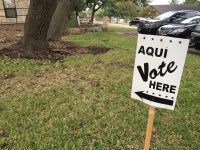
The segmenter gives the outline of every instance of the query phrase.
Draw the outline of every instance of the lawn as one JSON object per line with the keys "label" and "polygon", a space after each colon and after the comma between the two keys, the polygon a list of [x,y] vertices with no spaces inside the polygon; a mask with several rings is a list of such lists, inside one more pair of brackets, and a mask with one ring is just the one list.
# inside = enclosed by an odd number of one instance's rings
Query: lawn
{"label": "lawn", "polygon": [[[64,39],[83,45],[103,46],[112,48],[106,54],[94,55],[89,54],[85,55],[69,56],[62,61],[53,63],[46,61],[22,60],[0,59],[0,149],[19,150],[54,150],[107,149],[117,150],[126,149],[143,150],[148,112],[148,107],[144,104],[130,98],[131,85],[132,79],[134,58],[136,43],[136,38],[128,37],[111,32],[104,32],[102,33],[89,33],[64,37]],[[154,130],[151,148],[153,150],[197,150],[200,146],[200,126],[199,122],[200,118],[199,110],[200,106],[199,100],[200,96],[200,57],[192,54],[188,54],[182,80],[177,103],[175,111],[163,110],[159,109],[156,113],[154,125]]]}

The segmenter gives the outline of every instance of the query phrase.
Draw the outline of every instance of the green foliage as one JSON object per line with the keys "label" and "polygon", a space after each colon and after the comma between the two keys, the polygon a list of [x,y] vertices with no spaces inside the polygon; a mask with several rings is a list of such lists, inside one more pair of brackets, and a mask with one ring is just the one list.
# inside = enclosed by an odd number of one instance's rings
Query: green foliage
{"label": "green foliage", "polygon": [[116,18],[120,16],[119,12],[118,14],[119,11],[117,9],[117,5],[116,7],[117,0],[108,0],[106,4],[103,8],[102,13],[103,16],[107,16],[111,18],[111,17],[115,17]]}
{"label": "green foliage", "polygon": [[152,1],[150,0],[132,0],[133,2],[134,3],[138,5],[138,6],[143,8],[147,6],[148,6],[148,4]]}
{"label": "green foliage", "polygon": [[80,12],[86,10],[86,7],[85,0],[74,0],[72,1],[75,8],[75,12],[76,11]]}
{"label": "green foliage", "polygon": [[94,7],[92,6],[97,6],[98,7],[105,4],[106,0],[86,0],[86,5],[90,8]]}
{"label": "green foliage", "polygon": [[89,9],[90,7],[91,13],[91,18],[90,22],[93,23],[94,17],[96,12],[100,9],[105,5],[107,1],[105,0],[86,0],[86,5]]}
{"label": "green foliage", "polygon": [[132,18],[136,16],[136,12],[138,8],[131,0],[122,0],[121,2],[117,2],[116,5],[117,10],[118,14],[120,14],[121,17],[125,19]]}
{"label": "green foliage", "polygon": [[171,0],[170,4],[179,4],[179,0]]}
{"label": "green foliage", "polygon": [[137,5],[131,0],[108,0],[106,4],[103,8],[103,15],[105,16],[118,18],[122,18],[127,20],[128,18],[132,18],[131,19],[136,16],[138,9]]}
{"label": "green foliage", "polygon": [[104,16],[104,12],[101,8],[96,14],[95,16],[101,18],[105,17]]}
{"label": "green foliage", "polygon": [[[156,12],[154,11],[152,7],[148,6],[149,1],[147,0],[141,0],[143,1],[137,0],[108,0],[106,4],[103,8],[103,11],[101,12],[101,16],[107,16],[111,18],[112,17],[118,18],[122,18],[126,20],[131,19],[132,19],[137,16],[146,17],[148,18],[149,17],[155,16]],[[147,11],[149,12],[146,12]]]}
{"label": "green foliage", "polygon": [[198,0],[185,0],[185,2],[183,3],[188,4],[200,4],[200,1]]}
{"label": "green foliage", "polygon": [[148,18],[155,18],[153,17],[157,16],[157,12],[152,6],[148,6],[146,7],[142,10],[140,10],[140,13],[139,11],[138,16]]}
{"label": "green foliage", "polygon": [[80,17],[87,17],[88,15],[89,14],[85,11],[81,11],[79,14]]}
{"label": "green foliage", "polygon": [[65,24],[65,27],[68,28],[72,28],[77,26],[78,25],[77,22],[76,17],[73,15],[69,17]]}

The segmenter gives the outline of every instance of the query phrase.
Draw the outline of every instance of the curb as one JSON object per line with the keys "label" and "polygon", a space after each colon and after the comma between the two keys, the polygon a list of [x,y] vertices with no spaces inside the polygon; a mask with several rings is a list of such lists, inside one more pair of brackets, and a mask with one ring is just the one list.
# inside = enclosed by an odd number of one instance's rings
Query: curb
{"label": "curb", "polygon": [[200,55],[200,50],[197,50],[193,48],[191,48],[193,49],[189,48],[188,53],[199,55]]}

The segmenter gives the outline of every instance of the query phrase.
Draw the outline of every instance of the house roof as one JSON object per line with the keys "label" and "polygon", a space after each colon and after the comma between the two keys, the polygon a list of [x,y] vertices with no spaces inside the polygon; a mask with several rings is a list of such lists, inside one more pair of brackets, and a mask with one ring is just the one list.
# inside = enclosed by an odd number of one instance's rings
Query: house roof
{"label": "house roof", "polygon": [[150,5],[155,8],[159,14],[160,14],[170,11],[174,11],[185,10],[189,10],[200,11],[200,5],[188,4],[182,4],[178,5]]}

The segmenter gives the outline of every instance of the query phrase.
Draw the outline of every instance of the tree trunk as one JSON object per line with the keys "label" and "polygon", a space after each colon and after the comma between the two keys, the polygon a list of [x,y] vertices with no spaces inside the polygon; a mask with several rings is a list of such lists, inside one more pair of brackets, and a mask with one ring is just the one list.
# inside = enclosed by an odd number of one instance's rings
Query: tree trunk
{"label": "tree trunk", "polygon": [[94,4],[92,11],[91,20],[90,18],[90,23],[93,24],[94,20],[94,18],[96,10],[95,11],[96,4]]}
{"label": "tree trunk", "polygon": [[79,15],[79,11],[76,10],[76,22],[79,26],[80,25],[80,21],[78,19]]}
{"label": "tree trunk", "polygon": [[52,18],[48,32],[48,40],[55,41],[59,41],[61,38],[64,30],[65,24],[69,16],[72,14],[73,8],[72,0],[61,0],[58,5],[55,12],[54,13],[53,17]]}
{"label": "tree trunk", "polygon": [[48,45],[47,34],[50,22],[59,0],[31,0],[29,10],[26,18],[24,30],[24,36],[21,42],[26,50],[33,51],[43,51],[47,50]]}

